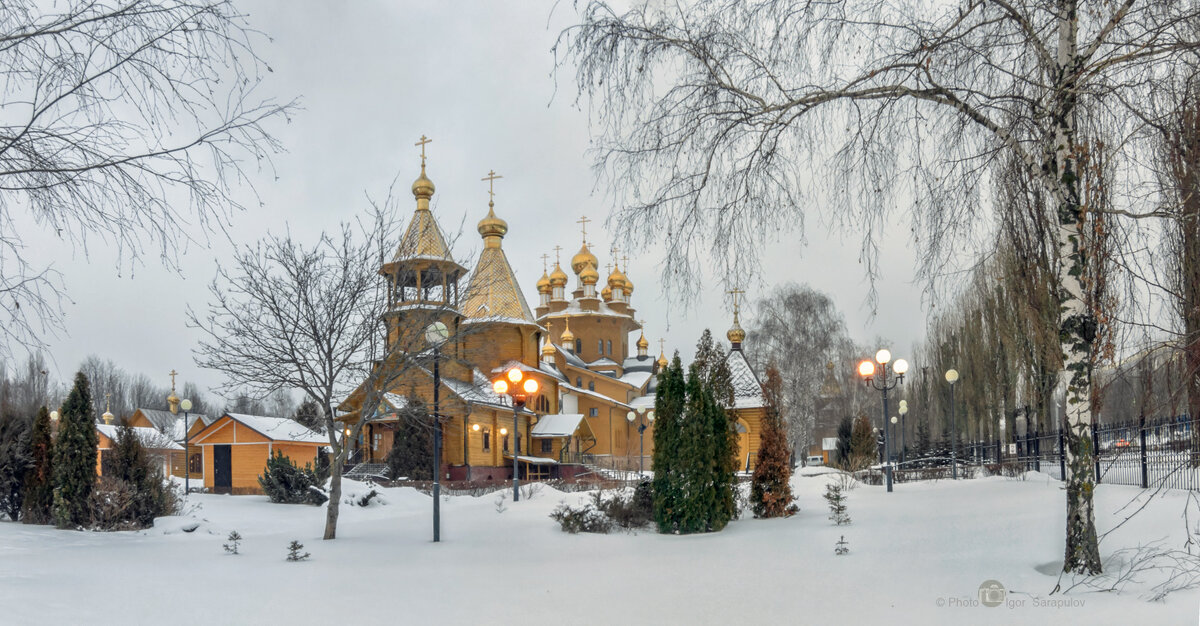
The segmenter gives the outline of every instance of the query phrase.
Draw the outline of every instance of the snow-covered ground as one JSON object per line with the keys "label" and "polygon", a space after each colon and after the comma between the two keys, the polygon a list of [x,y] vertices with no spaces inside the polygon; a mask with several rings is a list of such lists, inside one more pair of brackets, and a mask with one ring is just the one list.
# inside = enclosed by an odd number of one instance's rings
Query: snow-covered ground
{"label": "snow-covered ground", "polygon": [[[849,493],[850,526],[833,526],[821,495],[831,471],[813,467],[793,479],[801,512],[790,519],[736,521],[720,534],[666,537],[649,531],[606,535],[566,535],[547,517],[558,502],[584,500],[586,494],[564,494],[545,488],[531,499],[497,505],[498,495],[448,497],[442,505],[443,543],[431,544],[431,499],[411,489],[384,489],[386,504],[343,508],[337,541],[321,542],[324,507],[272,505],[262,497],[192,495],[189,515],[159,519],[152,530],[94,534],[0,522],[0,624],[59,624],[554,623],[561,624],[668,623],[1011,624],[1015,623],[1164,624],[1195,623],[1200,612],[1200,590],[1180,591],[1157,603],[1143,598],[1159,574],[1152,571],[1120,593],[1075,591],[1052,595],[1063,550],[1064,496],[1059,484],[1042,475],[900,485],[889,495],[881,487],[860,486]],[[1110,569],[1117,570],[1114,551],[1161,540],[1182,549],[1188,492],[1167,492],[1101,543]],[[1141,490],[1105,484],[1097,489],[1098,525],[1103,534],[1141,504],[1125,507]],[[977,604],[980,585],[990,579],[1003,584],[1008,602],[994,609]],[[287,543],[299,539],[313,557],[299,564],[285,561]],[[244,536],[240,556],[227,555],[221,546],[232,529]],[[836,557],[833,547],[841,535],[849,542],[850,554]],[[1188,523],[1200,523],[1194,498]]]}

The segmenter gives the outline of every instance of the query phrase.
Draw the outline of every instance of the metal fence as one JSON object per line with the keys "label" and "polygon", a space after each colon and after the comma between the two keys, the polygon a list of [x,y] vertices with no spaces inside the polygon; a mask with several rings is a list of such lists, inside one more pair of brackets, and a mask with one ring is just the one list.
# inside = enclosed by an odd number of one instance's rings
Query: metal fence
{"label": "metal fence", "polygon": [[[1155,488],[1200,490],[1200,418],[1183,415],[1118,423],[1102,424],[1093,429],[1097,482]],[[1046,433],[1031,431],[1008,442],[996,441],[963,441],[954,452],[949,441],[934,442],[923,450],[907,448],[893,456],[897,468],[893,478],[898,482],[950,477],[953,459],[958,460],[959,477],[971,477],[984,467],[992,474],[1014,474],[1024,471],[1039,471],[1061,480],[1065,473],[1065,439],[1061,431]],[[868,473],[868,481],[875,482],[880,478],[878,467]]]}

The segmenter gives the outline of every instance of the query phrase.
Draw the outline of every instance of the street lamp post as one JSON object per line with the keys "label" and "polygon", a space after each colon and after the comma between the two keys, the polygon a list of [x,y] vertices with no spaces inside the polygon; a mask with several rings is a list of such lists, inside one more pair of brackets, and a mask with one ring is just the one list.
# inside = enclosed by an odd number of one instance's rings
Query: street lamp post
{"label": "street lamp post", "polygon": [[513,502],[519,501],[519,454],[520,450],[519,429],[519,411],[526,403],[529,396],[536,393],[539,386],[535,378],[526,377],[524,372],[516,366],[506,372],[504,376],[493,381],[493,391],[499,395],[508,395],[513,401]]}
{"label": "street lamp post", "polygon": [[[433,414],[435,422],[433,460],[433,542],[440,542],[440,487],[442,435],[442,423],[439,411],[440,373],[439,367],[440,355],[439,349],[449,336],[448,330],[445,324],[439,321],[431,324],[425,329],[425,339],[432,348],[433,354]],[[468,453],[464,447],[464,456]]]}
{"label": "street lamp post", "polygon": [[184,468],[185,476],[185,499],[190,492],[190,458],[189,454],[190,434],[190,430],[188,422],[188,413],[192,408],[192,402],[186,398],[181,401],[180,406],[184,412],[185,446]]}
{"label": "street lamp post", "polygon": [[879,365],[878,372],[872,360],[864,360],[859,364],[858,371],[868,386],[880,390],[882,395],[883,425],[886,467],[886,491],[893,492],[893,478],[890,448],[890,439],[887,435],[887,430],[889,417],[888,404],[888,391],[903,383],[904,376],[908,369],[908,362],[903,359],[898,359],[891,365],[891,371],[896,375],[889,380],[888,371],[888,365],[892,355],[888,349],[880,349],[875,356],[875,360]]}
{"label": "street lamp post", "polygon": [[655,413],[653,409],[647,410],[642,409],[638,411],[632,410],[627,413],[627,421],[632,423],[640,416],[642,419],[637,428],[639,435],[639,481],[644,477],[644,433],[647,428],[647,419],[651,424],[655,417]]}
{"label": "street lamp post", "polygon": [[954,391],[955,385],[959,378],[957,370],[952,368],[946,371],[945,376],[945,380],[950,384],[950,413],[952,452],[952,479],[957,479],[957,443],[956,426],[957,418],[955,410],[955,395]]}
{"label": "street lamp post", "polygon": [[900,451],[899,455],[901,464],[905,463],[906,449],[906,416],[908,412],[907,400],[900,400],[898,411],[900,416]]}

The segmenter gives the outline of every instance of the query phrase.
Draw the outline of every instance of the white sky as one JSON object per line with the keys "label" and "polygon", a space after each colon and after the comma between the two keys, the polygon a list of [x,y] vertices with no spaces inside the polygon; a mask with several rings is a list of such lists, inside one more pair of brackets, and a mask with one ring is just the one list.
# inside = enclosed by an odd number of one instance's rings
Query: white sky
{"label": "white sky", "polygon": [[[609,262],[610,235],[598,231],[610,210],[590,170],[588,115],[574,108],[573,76],[562,75],[556,97],[550,49],[559,31],[575,19],[569,2],[551,12],[554,2],[368,2],[334,3],[255,0],[239,4],[254,26],[274,39],[256,49],[274,69],[263,89],[283,101],[301,96],[303,109],[291,122],[271,128],[289,152],[275,159],[278,180],[265,173],[254,178],[263,203],[233,217],[233,243],[248,243],[287,226],[304,241],[351,218],[366,206],[365,193],[381,199],[397,173],[405,207],[416,206],[407,190],[419,169],[419,150],[412,145],[423,134],[430,136],[428,172],[437,187],[432,209],[449,236],[464,227],[455,255],[464,265],[480,247],[474,224],[486,214],[487,184],[479,180],[492,168],[505,177],[496,183],[496,210],[511,228],[503,244],[529,301],[536,304],[535,282],[542,272],[540,256],[561,244],[565,262],[579,247],[578,217],[590,216],[589,237],[602,266]],[[228,254],[232,244],[218,235],[209,247],[193,246],[182,256],[180,273],[148,265],[118,274],[116,255],[93,243],[88,254],[52,245],[53,238],[30,227],[31,260],[51,261],[64,273],[68,296],[65,337],[50,342],[57,378],[67,379],[84,356],[94,353],[167,385],[171,368],[206,388],[218,382],[216,374],[195,367],[191,353],[199,335],[185,327],[186,306],[203,309],[217,258]],[[904,223],[893,224],[882,246],[878,317],[864,307],[867,289],[856,237],[832,236],[822,229],[819,208],[809,215],[806,246],[786,241],[764,244],[767,271],[763,284],[746,286],[749,299],[784,281],[804,282],[831,295],[846,317],[851,335],[860,342],[886,336],[902,357],[924,335],[925,319]],[[723,294],[714,284],[690,310],[679,310],[656,287],[661,255],[649,249],[631,256],[627,273],[636,285],[633,301],[655,351],[660,337],[689,357],[701,331],[709,326],[722,340],[732,318]]]}

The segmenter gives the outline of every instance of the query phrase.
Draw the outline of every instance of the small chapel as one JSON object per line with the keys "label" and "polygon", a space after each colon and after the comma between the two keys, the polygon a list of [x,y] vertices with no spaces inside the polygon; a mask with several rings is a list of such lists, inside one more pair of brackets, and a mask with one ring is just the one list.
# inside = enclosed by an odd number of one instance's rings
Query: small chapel
{"label": "small chapel", "polygon": [[[650,344],[633,305],[634,281],[627,275],[628,257],[618,258],[614,248],[603,284],[599,261],[587,236],[587,217],[581,218],[582,243],[564,270],[557,246],[552,270],[546,264],[536,284],[537,306],[531,309],[502,244],[509,224],[497,214],[493,184],[499,176],[490,171],[487,210],[476,226],[484,247],[471,270],[457,263],[430,205],[436,187],[426,172],[425,145],[432,141],[422,136],[420,173],[411,187],[416,206],[394,255],[378,272],[387,285],[388,308],[383,321],[386,345],[402,347],[387,358],[411,360],[415,365],[395,368],[401,373],[388,381],[379,407],[369,411],[362,406],[370,380],[363,382],[337,407],[347,434],[357,422],[369,416],[352,448],[350,463],[381,464],[387,456],[410,402],[432,406],[435,377],[442,426],[441,475],[449,480],[502,481],[511,479],[514,467],[519,467],[521,479],[572,478],[601,469],[627,470],[650,469],[653,450],[653,411],[658,371],[668,363],[661,341],[657,358],[648,353]],[[732,347],[727,359],[734,381],[740,469],[752,471],[765,404],[759,381],[741,348],[746,332],[739,326],[735,303],[734,323],[727,335]],[[494,393],[491,382],[514,367],[538,382],[538,390],[515,415],[509,397]],[[445,344],[435,346],[422,339],[423,329],[436,320],[450,330]],[[430,352],[437,356],[437,372],[428,365]]]}

